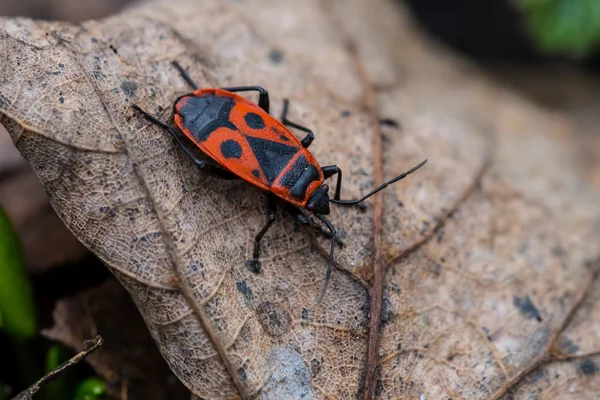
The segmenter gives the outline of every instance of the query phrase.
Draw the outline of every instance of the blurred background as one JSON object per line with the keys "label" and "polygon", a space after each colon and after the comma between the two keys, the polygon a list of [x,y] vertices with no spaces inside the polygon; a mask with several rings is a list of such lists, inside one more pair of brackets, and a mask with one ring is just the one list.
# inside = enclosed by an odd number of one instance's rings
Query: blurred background
{"label": "blurred background", "polygon": [[[189,393],[170,372],[149,336],[133,303],[98,260],[69,233],[52,210],[36,177],[14,148],[6,132],[0,129],[0,400],[10,398],[80,349],[83,341],[100,332],[107,340],[102,352],[90,358],[91,367],[84,362],[46,388],[38,399],[96,399],[110,396],[133,399],[190,399]],[[600,0],[398,0],[408,6],[425,31],[493,75],[496,80],[529,98],[541,106],[570,116],[578,127],[579,139],[593,148],[600,145]],[[126,6],[129,0],[0,0],[0,16],[23,16],[51,20],[79,21],[107,16]]]}

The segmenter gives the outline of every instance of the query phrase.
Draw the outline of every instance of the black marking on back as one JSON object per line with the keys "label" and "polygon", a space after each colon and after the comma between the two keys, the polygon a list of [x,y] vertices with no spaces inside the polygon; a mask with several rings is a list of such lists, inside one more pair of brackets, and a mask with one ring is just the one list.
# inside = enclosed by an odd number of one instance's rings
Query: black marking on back
{"label": "black marking on back", "polygon": [[294,196],[300,198],[304,198],[307,189],[310,184],[315,181],[319,178],[319,174],[317,169],[313,165],[309,165],[303,174],[293,187],[291,188],[290,193]]}
{"label": "black marking on back", "polygon": [[258,169],[254,169],[253,168],[252,173],[256,178],[260,178],[260,171]]}
{"label": "black marking on back", "polygon": [[281,184],[283,187],[290,188],[295,184],[304,172],[308,166],[308,162],[304,156],[300,156],[295,163],[291,170],[290,170],[282,177]]}
{"label": "black marking on back", "polygon": [[250,112],[246,114],[245,113],[244,119],[246,123],[251,129],[255,129],[257,130],[262,129],[265,127],[265,123],[263,119],[260,115],[255,113]]}
{"label": "black marking on back", "polygon": [[226,159],[233,158],[239,159],[242,154],[242,149],[240,145],[234,140],[230,139],[221,143],[220,148],[222,154]]}
{"label": "black marking on back", "polygon": [[291,170],[285,174],[281,181],[281,185],[290,189],[290,193],[297,198],[304,198],[309,185],[320,177],[319,176],[318,170],[313,166],[309,164],[304,156],[300,156],[295,163]]}
{"label": "black marking on back", "polygon": [[246,136],[246,138],[269,183],[272,183],[291,160],[298,151],[298,148],[282,144],[268,140],[250,136]]}
{"label": "black marking on back", "polygon": [[221,127],[226,127],[232,130],[238,129],[228,120],[231,110],[235,104],[233,100],[229,98],[212,95],[207,96],[197,97],[193,96],[187,97],[187,103],[180,108],[179,112],[183,119],[183,127],[187,129],[192,133],[194,137],[201,141],[205,141],[212,132]]}

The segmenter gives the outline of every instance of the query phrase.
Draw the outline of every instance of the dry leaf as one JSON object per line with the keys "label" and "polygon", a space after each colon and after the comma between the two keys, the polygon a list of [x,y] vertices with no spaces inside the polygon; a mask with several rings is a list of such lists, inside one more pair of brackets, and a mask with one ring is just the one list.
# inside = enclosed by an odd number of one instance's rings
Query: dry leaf
{"label": "dry leaf", "polygon": [[92,337],[101,332],[105,342],[102,350],[90,356],[86,359],[98,374],[104,378],[114,395],[119,395],[126,392],[128,399],[144,399],[148,400],[179,399],[189,397],[189,393],[174,377],[162,359],[144,325],[143,321],[127,293],[116,280],[111,279],[101,285],[83,292],[74,297],[58,301],[53,313],[54,325],[51,329],[43,330],[42,334],[48,338],[59,341],[75,351],[82,351],[85,338]]}
{"label": "dry leaf", "polygon": [[[595,283],[600,240],[600,195],[585,177],[569,123],[494,85],[478,72],[422,37],[399,4],[390,0],[314,1],[180,1],[138,6],[107,20],[76,25],[9,19],[1,22],[0,47],[4,60],[0,82],[2,121],[44,184],[54,206],[69,228],[110,267],[133,297],[173,371],[200,398],[260,397],[265,399],[324,398],[499,398],[514,393],[519,397],[555,398],[568,395],[573,384],[580,398],[592,398],[600,388],[595,366],[600,345],[591,334],[600,328],[597,297],[586,296]],[[284,213],[266,237],[262,251],[263,271],[257,275],[243,267],[252,250],[252,238],[266,221],[263,194],[241,182],[224,182],[200,173],[166,133],[138,118],[129,106],[134,102],[166,119],[174,98],[189,89],[170,63],[176,58],[203,87],[255,84],[271,90],[273,115],[279,115],[283,97],[291,98],[291,118],[315,129],[317,139],[311,148],[323,165],[336,164],[344,170],[344,198],[358,197],[383,177],[391,177],[428,157],[427,167],[369,202],[366,210],[335,208],[331,217],[346,234],[346,247],[337,253],[335,275],[322,305],[314,303],[324,280],[327,243],[302,230]],[[378,119],[392,119],[399,124],[378,126]]]}

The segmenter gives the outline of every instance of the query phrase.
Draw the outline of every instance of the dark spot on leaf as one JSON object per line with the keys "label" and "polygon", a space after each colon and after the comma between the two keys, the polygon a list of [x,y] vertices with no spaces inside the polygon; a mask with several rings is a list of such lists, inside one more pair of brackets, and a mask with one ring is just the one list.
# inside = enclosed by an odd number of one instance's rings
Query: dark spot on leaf
{"label": "dark spot on leaf", "polygon": [[563,246],[557,245],[559,246],[555,246],[551,249],[552,253],[553,256],[558,257],[564,256],[566,255],[566,251]]}
{"label": "dark spot on leaf", "polygon": [[257,318],[264,331],[272,337],[279,337],[286,333],[291,327],[292,318],[288,311],[281,306],[267,301],[260,304],[257,309]]}
{"label": "dark spot on leaf", "polygon": [[120,86],[126,96],[126,97],[131,98],[135,96],[137,89],[137,84],[134,82],[128,81],[124,81]]}
{"label": "dark spot on leaf", "polygon": [[436,277],[441,275],[441,265],[437,263],[433,263],[432,272],[435,277],[436,275]]}
{"label": "dark spot on leaf", "polygon": [[308,310],[304,308],[303,307],[301,313],[301,317],[303,320],[307,320],[308,318]]}
{"label": "dark spot on leaf", "polygon": [[533,371],[530,374],[528,381],[528,383],[532,383],[531,384],[535,383],[541,379],[545,377],[545,373],[544,373],[543,369],[537,369]]}
{"label": "dark spot on leaf", "polygon": [[598,368],[595,363],[591,360],[587,359],[582,361],[579,366],[579,369],[583,374],[588,376],[593,375],[597,372],[598,372]]}
{"label": "dark spot on leaf", "polygon": [[320,371],[322,366],[323,360],[322,356],[321,359],[314,358],[312,360],[311,358],[310,365],[311,374],[314,378]]}
{"label": "dark spot on leaf", "polygon": [[394,293],[398,295],[401,294],[401,290],[399,286],[397,284],[393,283],[392,282],[389,286],[389,289],[393,291]]}
{"label": "dark spot on leaf", "polygon": [[240,376],[243,382],[246,382],[247,378],[247,374],[244,368],[242,367],[238,369],[238,373]]}
{"label": "dark spot on leaf", "polygon": [[252,291],[247,285],[246,281],[244,280],[240,282],[236,282],[236,286],[237,290],[241,292],[244,296],[247,301],[251,301],[253,297],[253,295]]}
{"label": "dark spot on leaf", "polygon": [[563,339],[565,340],[561,340],[560,345],[561,349],[565,352],[569,354],[577,353],[580,349],[577,345],[570,340],[568,339]]}
{"label": "dark spot on leaf", "polygon": [[[384,385],[382,380],[381,379],[377,379],[376,383],[375,392],[375,396],[376,398],[380,398],[384,390]],[[380,376],[381,374],[381,367],[379,364],[377,368],[378,369],[377,376]]]}
{"label": "dark spot on leaf", "polygon": [[385,118],[379,120],[380,125],[385,126],[389,126],[394,128],[398,128],[400,127],[399,123],[395,120],[390,118]]}
{"label": "dark spot on leaf", "polygon": [[387,294],[388,293],[384,293],[383,301],[382,305],[381,320],[383,326],[387,325],[388,323],[392,321],[394,316],[392,303],[389,298]]}
{"label": "dark spot on leaf", "polygon": [[276,49],[272,49],[269,53],[268,56],[271,61],[275,64],[279,64],[282,60],[283,58],[283,54],[280,50]]}
{"label": "dark spot on leaf", "polygon": [[542,322],[542,319],[537,309],[528,296],[522,298],[518,296],[514,296],[513,300],[513,304],[518,308],[520,313],[527,319],[535,319],[539,322]]}

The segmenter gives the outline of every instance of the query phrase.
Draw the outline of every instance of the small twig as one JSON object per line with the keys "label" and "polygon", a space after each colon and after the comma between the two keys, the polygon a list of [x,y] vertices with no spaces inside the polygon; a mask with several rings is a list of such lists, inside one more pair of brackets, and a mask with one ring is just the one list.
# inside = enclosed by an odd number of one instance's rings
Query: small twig
{"label": "small twig", "polygon": [[579,360],[593,357],[600,356],[600,350],[595,350],[597,351],[593,351],[586,353],[580,354],[576,354],[556,355],[551,358],[550,362],[567,362],[575,360]]}
{"label": "small twig", "polygon": [[32,399],[33,395],[40,390],[42,386],[53,380],[57,379],[64,371],[78,363],[90,354],[99,348],[103,343],[103,338],[98,334],[95,339],[84,341],[84,350],[59,366],[55,369],[44,376],[28,388],[12,399],[15,400],[28,400]]}

